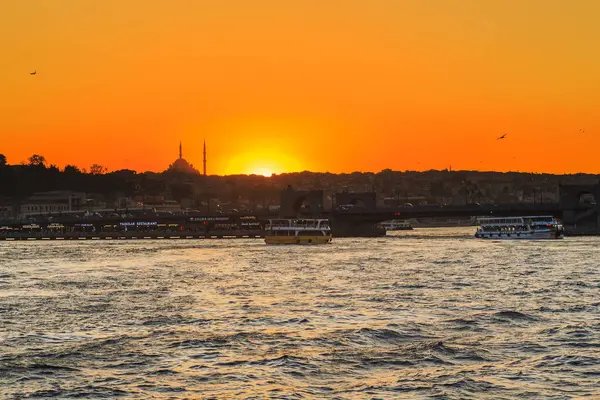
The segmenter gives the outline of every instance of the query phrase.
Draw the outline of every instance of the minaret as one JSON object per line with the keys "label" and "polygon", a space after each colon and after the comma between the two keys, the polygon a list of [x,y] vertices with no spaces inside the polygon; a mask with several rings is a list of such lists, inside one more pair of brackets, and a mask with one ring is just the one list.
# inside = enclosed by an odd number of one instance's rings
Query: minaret
{"label": "minaret", "polygon": [[180,140],[179,153],[179,159],[180,159],[184,158],[182,156],[182,143]]}
{"label": "minaret", "polygon": [[206,161],[207,163],[206,157],[207,153],[206,152],[206,142],[204,139],[203,152],[203,175],[206,176]]}

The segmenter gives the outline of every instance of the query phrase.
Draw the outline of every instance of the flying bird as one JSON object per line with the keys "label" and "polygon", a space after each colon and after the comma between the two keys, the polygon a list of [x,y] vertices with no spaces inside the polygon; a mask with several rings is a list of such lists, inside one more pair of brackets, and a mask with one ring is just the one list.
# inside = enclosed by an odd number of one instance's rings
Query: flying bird
{"label": "flying bird", "polygon": [[36,75],[37,71],[35,70],[32,72],[30,72],[30,75]]}
{"label": "flying bird", "polygon": [[507,134],[505,133],[503,134],[499,137],[498,136],[497,140],[504,139],[505,138]]}

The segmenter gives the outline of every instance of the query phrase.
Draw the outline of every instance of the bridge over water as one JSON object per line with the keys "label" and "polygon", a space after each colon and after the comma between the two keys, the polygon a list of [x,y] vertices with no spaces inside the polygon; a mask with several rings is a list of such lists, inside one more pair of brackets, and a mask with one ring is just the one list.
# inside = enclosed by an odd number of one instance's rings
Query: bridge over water
{"label": "bridge over water", "polygon": [[381,222],[394,219],[433,218],[448,218],[482,216],[497,216],[552,215],[558,218],[562,217],[562,209],[558,203],[544,204],[466,205],[442,206],[425,205],[410,207],[353,208],[330,211],[302,209],[292,215],[270,212],[220,214],[214,213],[208,214],[196,213],[162,216],[144,214],[134,215],[123,218],[90,217],[83,219],[72,216],[54,217],[50,220],[41,218],[35,222],[0,222],[0,236],[7,236],[11,231],[3,229],[9,226],[23,232],[35,233],[40,231],[52,232],[52,227],[64,226],[59,231],[65,233],[94,233],[118,237],[124,236],[181,235],[223,236],[233,232],[239,237],[260,235],[267,220],[275,218],[330,218],[333,234],[337,237],[367,237],[384,235],[385,231],[377,225]]}
{"label": "bridge over water", "polygon": [[337,210],[329,214],[335,236],[375,236],[381,233],[376,227],[378,223],[389,220],[396,219],[404,220],[409,219],[436,218],[463,218],[488,216],[493,217],[516,216],[534,216],[551,215],[558,218],[562,218],[562,210],[559,203],[535,204],[521,204],[483,205],[425,205],[410,207],[376,208],[371,210],[354,208],[347,210]]}
{"label": "bridge over water", "polygon": [[[330,219],[334,236],[343,237],[379,236],[386,233],[377,225],[381,222],[396,219],[402,220],[428,218],[449,218],[487,216],[532,216],[551,215],[562,220],[567,232],[573,234],[600,234],[600,205],[594,201],[580,201],[584,195],[600,199],[600,184],[585,186],[561,186],[560,203],[526,203],[506,204],[424,205],[389,207],[376,207],[376,193],[340,193],[335,196],[338,204],[350,205],[350,207],[335,207],[327,212],[323,206],[323,191],[297,191],[288,189],[281,192],[281,209],[276,212],[267,211],[224,214],[210,213],[184,213],[177,215],[156,216],[147,214],[131,216],[124,218],[91,218],[84,220],[76,219],[72,216],[55,217],[42,223],[63,224],[72,230],[87,231],[91,229],[96,232],[107,227],[127,231],[130,225],[132,230],[146,227],[156,230],[193,232],[195,234],[208,234],[234,228],[245,234],[261,230],[267,220],[273,218],[310,218],[321,217]],[[23,229],[22,222],[13,221],[11,225]],[[0,221],[0,230],[7,225],[10,221]]]}
{"label": "bridge over water", "polygon": [[[480,204],[450,205],[424,205],[389,207],[377,207],[376,194],[372,192],[352,193],[345,192],[336,194],[332,212],[325,212],[323,205],[323,192],[314,190],[304,191],[296,191],[289,188],[281,193],[281,206],[280,215],[289,217],[298,216],[325,216],[331,219],[332,228],[335,236],[375,236],[382,233],[374,226],[380,222],[395,219],[476,217],[481,216],[534,216],[551,215],[562,220],[568,232],[579,234],[600,234],[600,202],[583,200],[584,196],[589,196],[600,201],[600,184],[593,185],[567,185],[559,187],[560,201],[555,203]],[[334,206],[341,203],[345,206]]]}

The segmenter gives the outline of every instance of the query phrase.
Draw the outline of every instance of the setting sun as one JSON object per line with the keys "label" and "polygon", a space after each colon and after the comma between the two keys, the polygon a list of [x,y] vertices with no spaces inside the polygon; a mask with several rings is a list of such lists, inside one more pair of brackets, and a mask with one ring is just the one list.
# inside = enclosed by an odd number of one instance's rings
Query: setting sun
{"label": "setting sun", "polygon": [[[305,138],[308,133],[318,132],[321,137],[325,137],[324,129],[319,127],[315,122],[299,119],[280,117],[245,116],[240,118],[232,119],[225,119],[203,127],[196,126],[190,128],[190,132],[201,131],[206,133],[211,163],[218,172],[229,175],[238,174],[251,174],[269,176],[277,174],[302,171],[311,152],[299,151],[295,138]],[[222,146],[217,140],[222,134],[231,139],[227,146]],[[214,139],[218,143],[211,147]]]}
{"label": "setting sun", "polygon": [[249,174],[267,176],[265,177],[269,177],[273,175],[273,172],[270,170],[266,168],[257,168],[257,169],[250,171]]}
{"label": "setting sun", "polygon": [[246,166],[241,168],[242,173],[250,175],[254,174],[255,175],[270,176],[284,172],[292,172],[289,168],[289,164],[283,163],[278,162],[273,160],[260,160],[256,162],[252,162],[249,158]]}

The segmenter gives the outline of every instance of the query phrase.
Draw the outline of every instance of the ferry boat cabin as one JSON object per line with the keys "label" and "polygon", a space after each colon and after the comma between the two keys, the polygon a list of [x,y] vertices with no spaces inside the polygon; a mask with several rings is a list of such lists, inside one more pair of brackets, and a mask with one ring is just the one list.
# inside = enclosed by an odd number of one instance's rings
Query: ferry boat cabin
{"label": "ferry boat cabin", "polygon": [[500,239],[552,239],[564,237],[564,230],[562,225],[555,219],[551,216],[528,216],[524,217],[488,218],[480,218],[478,221],[480,225],[475,235],[477,238]]}
{"label": "ferry boat cabin", "polygon": [[328,219],[278,219],[276,220],[270,220],[265,228],[266,232],[265,241],[268,244],[320,244],[331,243],[332,237]]}

